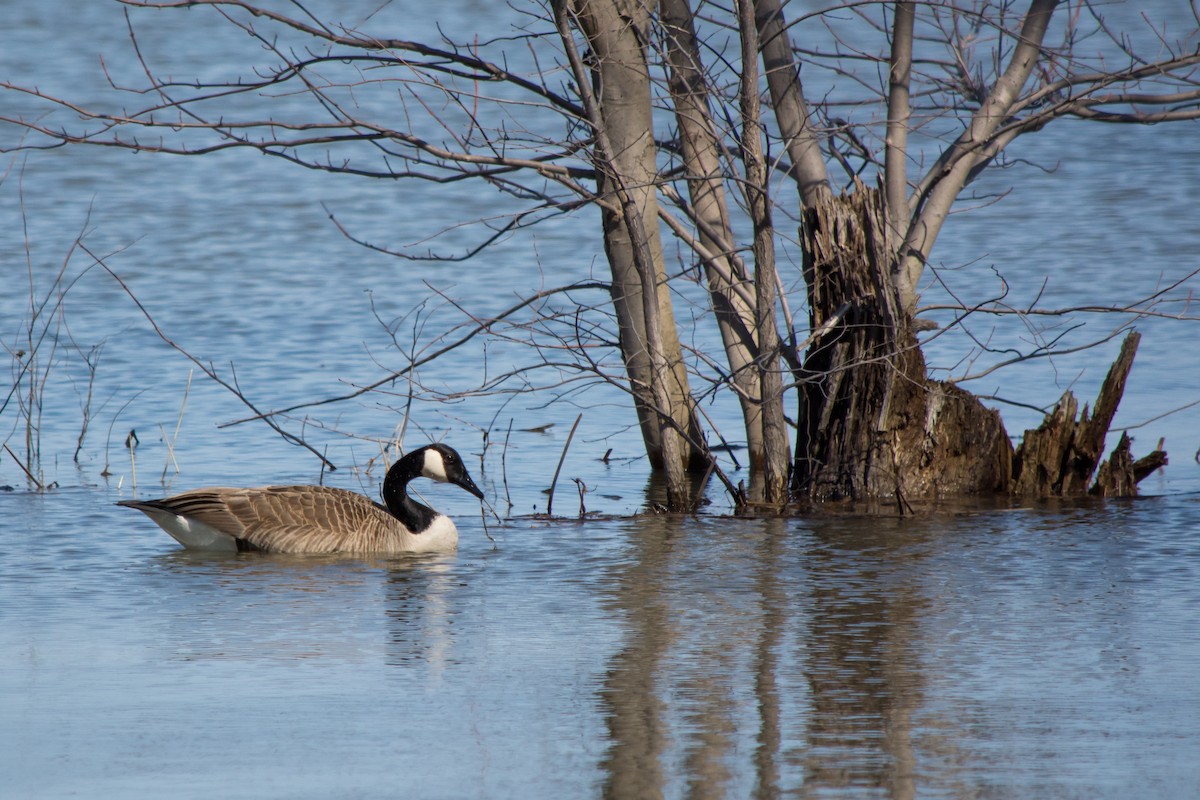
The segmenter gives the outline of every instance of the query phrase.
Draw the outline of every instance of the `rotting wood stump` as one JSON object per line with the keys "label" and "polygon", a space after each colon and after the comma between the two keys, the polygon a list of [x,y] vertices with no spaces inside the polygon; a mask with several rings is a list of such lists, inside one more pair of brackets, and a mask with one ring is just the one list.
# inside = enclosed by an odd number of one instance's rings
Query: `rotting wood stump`
{"label": "rotting wood stump", "polygon": [[885,219],[880,192],[859,184],[855,191],[806,210],[801,232],[812,331],[839,313],[842,319],[828,335],[812,343],[796,376],[799,386],[798,430],[792,486],[795,495],[817,500],[895,500],[902,509],[905,500],[1006,492],[1010,482],[1012,449],[998,413],[983,406],[973,395],[953,385],[930,380],[913,329],[913,319],[899,306],[890,275]]}
{"label": "rotting wood stump", "polygon": [[1136,496],[1137,484],[1156,469],[1167,464],[1167,454],[1160,448],[1135,463],[1131,453],[1131,440],[1124,433],[1108,460],[1101,464],[1102,448],[1126,385],[1140,339],[1140,333],[1132,330],[1127,336],[1101,387],[1091,415],[1086,404],[1077,419],[1078,402],[1071,392],[1066,392],[1038,429],[1027,431],[1014,456],[1014,494],[1027,497],[1096,495],[1101,496]]}
{"label": "rotting wood stump", "polygon": [[929,379],[910,315],[899,305],[893,285],[881,193],[859,183],[854,191],[805,210],[801,232],[811,331],[838,317],[836,327],[810,344],[801,368],[794,373],[799,395],[798,426],[791,487],[793,498],[811,500],[893,501],[903,512],[907,502],[987,494],[1011,494],[1027,498],[1082,495],[1125,496],[1136,494],[1136,483],[1167,460],[1162,450],[1134,463],[1126,436],[1091,483],[1100,463],[1104,441],[1122,395],[1140,336],[1131,331],[1104,383],[1091,416],[1086,408],[1077,420],[1078,403],[1069,391],[1036,431],[1028,431],[1015,453],[998,412],[983,405],[975,396],[954,385]]}

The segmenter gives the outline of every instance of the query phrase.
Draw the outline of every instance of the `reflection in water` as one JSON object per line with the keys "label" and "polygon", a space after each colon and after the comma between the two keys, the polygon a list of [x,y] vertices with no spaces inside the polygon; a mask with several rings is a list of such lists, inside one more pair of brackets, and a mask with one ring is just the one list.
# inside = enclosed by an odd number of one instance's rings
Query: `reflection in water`
{"label": "reflection in water", "polygon": [[384,587],[385,598],[382,606],[387,616],[388,640],[387,665],[410,666],[424,662],[430,665],[436,677],[451,655],[454,625],[447,598],[448,584],[452,581],[451,570],[455,555],[439,555],[429,558],[398,560],[388,565]]}
{"label": "reflection in water", "polygon": [[[612,659],[600,695],[612,743],[603,765],[606,773],[605,796],[617,798],[679,795],[702,798],[741,796],[751,789],[758,798],[778,796],[783,738],[777,663],[794,616],[785,599],[779,565],[784,538],[779,536],[782,521],[737,526],[738,536],[723,535],[719,524],[678,525],[677,521],[653,518],[637,526],[634,553],[611,577],[612,608],[628,621],[626,644]],[[741,762],[747,737],[754,742],[754,785],[747,787]]]}
{"label": "reflection in water", "polygon": [[[736,522],[647,519],[630,528],[631,555],[610,567],[607,608],[625,625],[623,645],[610,659],[597,697],[611,738],[603,764],[607,797],[923,796],[1044,796],[1056,786],[1073,795],[1114,795],[1113,786],[1131,787],[1168,767],[1180,741],[1193,741],[1200,700],[1186,667],[1196,639],[1178,627],[1197,612],[1195,512],[1181,502],[1175,519],[1152,501],[1096,503],[908,520],[871,518]],[[1190,767],[1163,787],[1185,786],[1197,771]],[[1152,666],[1145,652],[1160,653]]]}
{"label": "reflection in water", "polygon": [[[442,663],[450,647],[450,629],[444,593],[454,556],[441,554],[382,558],[206,553],[180,549],[154,558],[147,579],[174,603],[163,631],[165,647],[179,660],[331,660],[339,662],[371,660],[382,647],[386,664]],[[248,616],[256,621],[252,627],[244,624]]]}
{"label": "reflection in water", "polygon": [[756,588],[760,598],[762,621],[761,628],[754,649],[754,689],[758,702],[760,725],[757,737],[754,760],[755,774],[754,797],[758,800],[767,800],[780,795],[780,753],[783,743],[780,704],[781,700],[777,677],[779,654],[788,617],[784,609],[786,600],[785,589],[781,582],[780,563],[786,529],[782,520],[768,520],[764,525],[765,538],[756,581]]}
{"label": "reflection in water", "polygon": [[602,766],[606,776],[603,795],[610,798],[661,797],[664,773],[661,761],[664,745],[663,707],[656,690],[655,676],[670,639],[669,611],[660,590],[665,585],[672,528],[652,518],[638,528],[633,555],[612,579],[615,609],[623,613],[629,620],[627,643],[613,658],[600,694],[611,744]]}
{"label": "reflection in water", "polygon": [[[1179,501],[1176,521],[1149,502],[1096,504],[934,519],[706,520],[658,517],[513,530],[506,547],[482,558],[446,556],[381,561],[241,556],[198,557],[184,552],[152,557],[137,584],[160,599],[157,645],[171,661],[260,665],[268,691],[293,663],[319,664],[332,683],[315,702],[335,719],[346,701],[388,709],[373,720],[413,720],[420,732],[414,740],[385,724],[369,740],[399,749],[452,729],[460,754],[484,780],[512,755],[537,749],[542,763],[595,767],[594,790],[610,798],[840,796],[1038,796],[1061,781],[1073,788],[1133,784],[1118,766],[1140,757],[1151,769],[1177,750],[1200,707],[1187,665],[1195,638],[1179,634],[1181,620],[1195,618],[1196,510]],[[1015,782],[1005,765],[1028,764]]]}
{"label": "reflection in water", "polygon": [[920,685],[913,645],[924,604],[919,583],[902,579],[914,552],[901,524],[881,519],[876,525],[848,528],[835,525],[817,527],[809,560],[811,621],[807,634],[807,656],[802,667],[811,688],[812,707],[806,749],[802,756],[806,787],[815,790],[861,785],[888,787],[890,797],[912,798],[915,763],[912,750],[911,731],[913,709],[920,703]]}
{"label": "reflection in water", "polygon": [[1196,619],[1200,618],[1200,504],[1191,498],[1095,503],[898,521],[866,518],[787,520],[663,518],[508,526],[497,550],[466,549],[457,556],[381,560],[186,553],[128,535],[111,507],[112,533],[80,533],[78,523],[97,506],[89,494],[34,502],[31,525],[0,543],[0,770],[13,797],[163,797],[191,785],[189,796],[375,796],[606,797],[1189,797],[1200,782]]}
{"label": "reflection in water", "polygon": [[[885,787],[888,797],[914,797],[916,767],[912,737],[913,716],[922,699],[916,647],[921,611],[928,605],[918,573],[922,550],[899,522],[823,526],[810,534],[781,519],[739,524],[735,537],[719,524],[680,524],[651,518],[637,528],[634,554],[611,575],[612,608],[628,622],[625,646],[612,657],[600,695],[612,743],[604,763],[606,797],[777,797],[800,789],[805,795],[861,786]],[[752,775],[745,769],[747,742],[753,742]]]}

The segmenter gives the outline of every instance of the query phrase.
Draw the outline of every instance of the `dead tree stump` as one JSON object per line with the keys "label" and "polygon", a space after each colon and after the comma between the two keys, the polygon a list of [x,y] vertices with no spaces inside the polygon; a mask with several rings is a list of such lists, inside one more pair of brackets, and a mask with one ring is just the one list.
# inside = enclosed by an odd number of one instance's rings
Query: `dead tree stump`
{"label": "dead tree stump", "polygon": [[795,374],[799,399],[797,435],[791,487],[793,497],[814,500],[895,500],[902,509],[905,502],[981,494],[1009,493],[1025,497],[1085,495],[1121,496],[1135,494],[1137,481],[1167,461],[1162,452],[1134,464],[1126,437],[1092,483],[1110,425],[1122,395],[1140,337],[1131,331],[1104,383],[1091,416],[1086,407],[1077,421],[1078,402],[1068,391],[1038,430],[1027,432],[1016,454],[998,413],[958,386],[929,379],[910,315],[900,306],[893,285],[881,193],[859,183],[853,192],[805,209],[801,233],[812,331],[835,318],[838,324],[811,344]]}
{"label": "dead tree stump", "polygon": [[1166,461],[1166,454],[1159,449],[1136,475],[1128,436],[1124,434],[1108,460],[1101,464],[1102,448],[1126,385],[1141,335],[1132,330],[1124,340],[1120,353],[1108,372],[1096,400],[1093,413],[1085,405],[1077,420],[1078,401],[1070,391],[1066,392],[1038,429],[1026,431],[1014,457],[1014,494],[1029,497],[1098,495],[1103,496],[1135,496],[1137,483]]}
{"label": "dead tree stump", "polygon": [[911,500],[1007,491],[1010,482],[1012,448],[997,412],[984,407],[974,396],[955,386],[929,380],[909,314],[900,307],[892,284],[884,214],[880,192],[859,184],[855,191],[806,210],[801,232],[812,330],[841,313],[839,324],[827,335],[812,343],[795,377],[799,385],[799,420],[792,486],[794,494],[813,499]]}

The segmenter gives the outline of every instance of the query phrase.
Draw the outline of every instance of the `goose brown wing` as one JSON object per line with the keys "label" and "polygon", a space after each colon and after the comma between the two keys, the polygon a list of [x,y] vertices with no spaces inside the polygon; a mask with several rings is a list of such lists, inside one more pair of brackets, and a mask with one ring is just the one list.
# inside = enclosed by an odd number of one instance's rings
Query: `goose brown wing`
{"label": "goose brown wing", "polygon": [[237,537],[259,549],[273,552],[304,553],[358,552],[376,549],[378,540],[400,525],[382,506],[355,492],[328,487],[308,486],[283,486],[237,491],[224,497],[226,511],[241,524],[241,534]]}

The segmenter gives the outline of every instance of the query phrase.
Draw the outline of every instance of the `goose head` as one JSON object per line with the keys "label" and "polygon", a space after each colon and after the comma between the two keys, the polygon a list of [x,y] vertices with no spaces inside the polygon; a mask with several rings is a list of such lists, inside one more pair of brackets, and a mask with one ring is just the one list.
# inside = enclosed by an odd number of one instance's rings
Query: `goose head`
{"label": "goose head", "polygon": [[451,483],[462,488],[478,498],[483,499],[483,493],[476,485],[468,473],[461,457],[453,448],[443,444],[431,444],[408,453],[389,469],[382,488],[382,497],[388,510],[411,531],[416,532],[426,530],[438,514],[410,497],[407,491],[408,483],[416,478],[423,477],[439,482]]}
{"label": "goose head", "polygon": [[408,483],[417,477],[423,477],[441,483],[452,483],[465,489],[481,500],[485,497],[467,473],[467,468],[454,448],[440,444],[427,445],[409,453],[391,466],[383,482],[383,501],[389,512],[401,522],[411,533],[418,534],[429,529],[442,515],[408,496]]}
{"label": "goose head", "polygon": [[421,455],[419,476],[439,482],[451,483],[462,488],[478,498],[483,500],[484,494],[476,485],[468,473],[460,455],[451,447],[441,444],[433,444],[420,449],[412,455]]}

